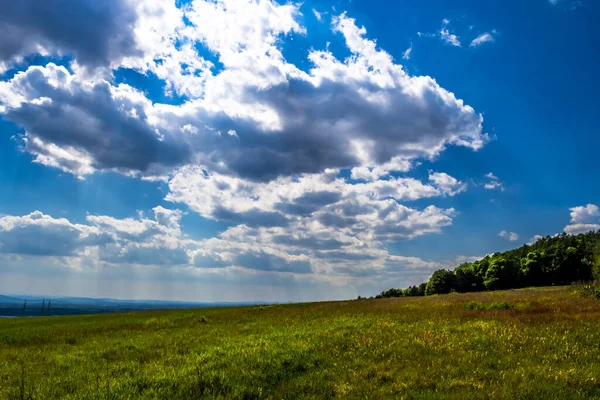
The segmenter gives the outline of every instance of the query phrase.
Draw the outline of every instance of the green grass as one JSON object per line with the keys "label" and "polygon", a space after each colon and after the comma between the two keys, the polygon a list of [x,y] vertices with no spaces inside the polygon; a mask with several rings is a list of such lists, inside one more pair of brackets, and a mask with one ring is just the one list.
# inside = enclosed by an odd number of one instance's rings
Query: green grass
{"label": "green grass", "polygon": [[150,312],[64,317],[48,317],[0,320],[0,399],[137,399],[254,398],[293,399],[350,398],[463,399],[600,398],[600,302],[572,287],[562,287],[460,295],[234,308]]}
{"label": "green grass", "polygon": [[474,311],[491,310],[508,310],[514,308],[514,306],[505,301],[506,302],[494,302],[486,304],[479,301],[470,301],[463,304],[463,309],[468,310]]}

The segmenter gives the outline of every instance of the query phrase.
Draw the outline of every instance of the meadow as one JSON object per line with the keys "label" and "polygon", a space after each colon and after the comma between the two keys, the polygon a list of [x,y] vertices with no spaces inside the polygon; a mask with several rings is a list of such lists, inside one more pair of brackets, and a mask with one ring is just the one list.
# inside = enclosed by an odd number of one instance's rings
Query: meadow
{"label": "meadow", "polygon": [[578,287],[554,287],[493,292],[303,304],[137,312],[118,314],[0,319],[0,399],[179,399],[218,398],[255,399],[350,398],[463,399],[600,398],[600,302]]}

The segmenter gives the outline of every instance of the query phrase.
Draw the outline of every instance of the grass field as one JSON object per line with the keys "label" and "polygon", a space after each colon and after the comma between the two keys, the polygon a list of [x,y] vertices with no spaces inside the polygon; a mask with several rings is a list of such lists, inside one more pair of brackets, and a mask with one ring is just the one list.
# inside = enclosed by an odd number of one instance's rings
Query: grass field
{"label": "grass field", "polygon": [[281,399],[320,398],[430,398],[555,399],[600,398],[600,301],[583,296],[575,286],[428,297],[192,310],[139,312],[124,314],[13,319],[0,320],[0,399],[122,399],[264,398]]}

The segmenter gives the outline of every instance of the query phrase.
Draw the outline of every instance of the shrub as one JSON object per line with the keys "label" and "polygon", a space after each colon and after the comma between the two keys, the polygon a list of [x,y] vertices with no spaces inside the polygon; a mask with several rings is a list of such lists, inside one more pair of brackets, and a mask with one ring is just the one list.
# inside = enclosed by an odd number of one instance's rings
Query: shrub
{"label": "shrub", "polygon": [[587,285],[582,288],[581,293],[585,296],[593,297],[592,298],[597,300],[600,299],[600,286],[591,285]]}

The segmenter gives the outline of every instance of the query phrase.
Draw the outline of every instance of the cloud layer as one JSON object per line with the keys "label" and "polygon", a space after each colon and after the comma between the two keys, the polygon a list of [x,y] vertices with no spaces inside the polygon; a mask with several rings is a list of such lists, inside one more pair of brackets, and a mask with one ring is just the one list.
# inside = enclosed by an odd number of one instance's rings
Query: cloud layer
{"label": "cloud layer", "polygon": [[[61,1],[46,2],[43,19],[26,12],[33,4],[28,0],[10,5],[0,18],[0,29],[7,38],[0,46],[0,72],[17,67],[0,82],[0,114],[20,127],[19,141],[33,161],[83,178],[104,171],[166,182],[165,200],[227,226],[217,237],[194,241],[181,231],[182,211],[156,207],[153,216],[127,219],[90,215],[82,225],[36,212],[23,216],[0,217],[0,249],[1,253],[40,257],[56,257],[76,265],[171,267],[205,275],[242,276],[268,274],[342,282],[378,277],[424,276],[439,264],[388,253],[387,244],[440,232],[451,224],[458,211],[430,204],[412,205],[408,202],[456,196],[468,189],[467,184],[444,172],[431,170],[423,181],[406,176],[424,160],[433,161],[450,146],[462,146],[477,151],[487,143],[482,116],[429,76],[412,76],[370,37],[364,28],[346,14],[313,13],[322,22],[330,22],[331,34],[343,38],[348,56],[342,57],[326,48],[312,49],[304,55],[311,67],[301,69],[282,55],[285,39],[309,33],[302,24],[301,4],[259,0],[194,0],[184,5],[174,1],[112,0],[100,4],[87,0],[74,1],[67,11]],[[162,88],[161,100],[116,78],[122,73],[137,73]],[[439,36],[454,46],[462,45],[445,20]],[[79,18],[75,30],[64,30],[74,14]],[[42,61],[32,65],[31,56],[42,56]]]}
{"label": "cloud layer", "polygon": [[[132,35],[132,48],[143,49],[139,29],[157,37],[159,52],[146,49],[136,58],[134,53],[119,65],[165,78],[165,88],[189,99],[183,105],[175,106],[154,103],[139,90],[124,84],[114,85],[106,74],[89,75],[76,68],[74,72],[51,63],[44,66],[32,66],[0,85],[1,113],[24,129],[26,148],[41,162],[81,176],[101,169],[146,174],[168,173],[178,166],[194,161],[214,170],[254,180],[266,180],[303,173],[318,173],[327,168],[376,167],[393,161],[435,157],[450,144],[480,149],[488,138],[482,133],[482,117],[429,77],[411,77],[371,40],[365,38],[366,31],[345,15],[332,18],[332,31],[342,35],[352,56],[341,61],[327,50],[312,50],[307,55],[313,66],[307,73],[284,60],[278,45],[281,36],[292,33],[304,34],[306,30],[295,21],[300,12],[297,5],[278,5],[269,1],[217,2],[194,1],[185,10],[160,11],[175,16],[170,29],[159,29],[148,16]],[[195,55],[181,53],[200,45],[217,56],[224,69],[213,73],[208,62],[197,51]],[[82,57],[74,46],[71,53],[76,63],[109,57],[101,52],[108,45],[97,48],[98,54]],[[36,47],[36,39],[25,36],[24,45]],[[174,64],[172,73],[166,75],[160,67]],[[45,20],[53,22],[52,14]],[[152,57],[153,63],[143,61]]]}

